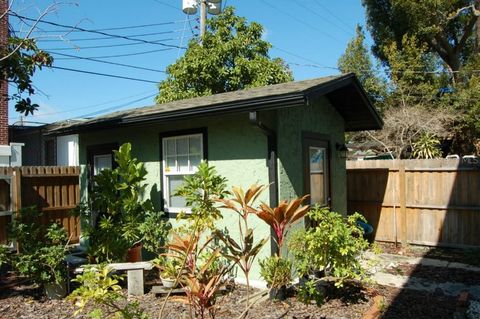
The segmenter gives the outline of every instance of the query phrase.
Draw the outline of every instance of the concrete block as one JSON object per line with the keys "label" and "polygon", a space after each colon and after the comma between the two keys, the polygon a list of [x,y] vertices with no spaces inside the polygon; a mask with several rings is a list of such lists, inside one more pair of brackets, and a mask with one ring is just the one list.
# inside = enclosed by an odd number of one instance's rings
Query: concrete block
{"label": "concrete block", "polygon": [[135,270],[128,270],[127,272],[128,288],[128,294],[130,295],[137,296],[144,295],[144,270],[142,269],[139,269]]}

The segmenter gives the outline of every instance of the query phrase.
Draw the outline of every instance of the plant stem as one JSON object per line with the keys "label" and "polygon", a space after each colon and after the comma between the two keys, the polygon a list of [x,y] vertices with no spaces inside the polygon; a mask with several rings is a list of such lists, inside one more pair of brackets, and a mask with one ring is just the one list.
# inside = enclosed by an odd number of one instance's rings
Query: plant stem
{"label": "plant stem", "polygon": [[[192,232],[192,237],[189,244],[185,257],[182,262],[182,266],[179,268],[182,270],[184,269],[187,262],[187,260],[190,254],[190,252],[193,247],[194,239],[193,241],[193,236],[196,236],[197,229],[199,225],[199,221],[198,218],[195,222]],[[159,319],[163,318],[163,313],[169,298],[174,288],[172,286],[168,292],[163,303],[158,317]],[[175,280],[175,284],[179,282],[178,281],[181,275],[182,275],[182,271],[179,271]],[[191,313],[190,311],[190,315],[191,317]]]}

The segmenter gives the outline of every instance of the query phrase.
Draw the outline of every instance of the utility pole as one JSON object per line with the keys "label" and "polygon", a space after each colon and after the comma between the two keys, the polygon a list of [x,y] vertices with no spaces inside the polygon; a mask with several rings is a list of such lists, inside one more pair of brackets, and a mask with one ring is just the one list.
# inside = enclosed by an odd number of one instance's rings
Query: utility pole
{"label": "utility pole", "polygon": [[206,25],[207,13],[214,15],[218,15],[221,11],[221,6],[222,0],[183,0],[182,7],[184,13],[188,15],[192,15],[197,13],[197,8],[200,7],[200,44],[206,32]]}
{"label": "utility pole", "polygon": [[200,0],[200,36],[202,40],[204,36],[206,29],[207,8],[207,0]]}

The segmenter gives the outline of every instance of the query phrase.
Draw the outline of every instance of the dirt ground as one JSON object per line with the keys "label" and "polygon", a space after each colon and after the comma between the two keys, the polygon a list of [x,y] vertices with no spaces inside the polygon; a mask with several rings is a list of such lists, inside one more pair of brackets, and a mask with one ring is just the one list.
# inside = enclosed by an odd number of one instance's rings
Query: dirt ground
{"label": "dirt ground", "polygon": [[[313,304],[306,305],[291,297],[283,302],[275,302],[267,300],[258,303],[249,310],[248,318],[301,318],[305,319],[324,318],[362,318],[364,313],[373,305],[373,297],[380,295],[384,297],[381,318],[451,318],[455,309],[455,298],[436,295],[382,286],[365,285],[361,287],[355,284],[350,284],[341,289],[331,287],[327,289],[327,297],[324,304],[320,307]],[[42,296],[41,290],[24,281],[24,284],[0,287],[0,318],[8,319],[87,318],[86,315],[73,316],[75,309],[73,305],[64,300],[48,300]],[[236,286],[232,292],[218,298],[217,318],[235,319],[244,311],[244,299],[246,292],[245,286]],[[129,299],[139,301],[141,306],[151,318],[157,318],[164,298],[148,293],[143,296]],[[169,301],[164,314],[164,318],[189,318],[189,306],[178,302]]]}

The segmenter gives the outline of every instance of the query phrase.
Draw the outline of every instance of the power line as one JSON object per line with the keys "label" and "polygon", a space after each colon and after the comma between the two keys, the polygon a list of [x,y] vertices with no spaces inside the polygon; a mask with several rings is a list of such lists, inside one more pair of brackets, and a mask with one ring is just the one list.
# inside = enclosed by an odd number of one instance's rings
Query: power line
{"label": "power line", "polygon": [[327,69],[333,69],[338,70],[338,68],[336,67],[322,66],[317,62],[311,59],[301,56],[297,54],[280,48],[276,46],[272,46],[272,48],[288,54],[292,56],[296,57],[308,62],[313,63],[315,66]]}
{"label": "power line", "polygon": [[128,106],[132,104],[146,99],[151,98],[157,95],[158,93],[157,91],[156,93],[128,102],[123,104],[112,107],[107,108],[94,112],[86,114],[79,116],[81,118],[85,118],[97,115],[103,113],[108,112],[114,110],[118,110],[124,107]]}
{"label": "power line", "polygon": [[307,11],[319,17],[329,23],[340,29],[349,35],[353,35],[353,34],[350,29],[346,29],[342,26],[337,24],[338,23],[333,22],[324,16],[318,13],[317,11],[310,8],[296,0],[293,1],[299,6],[303,8]]}
{"label": "power line", "polygon": [[315,0],[314,2],[319,6],[323,8],[326,11],[332,16],[349,29],[351,28],[351,26],[345,22],[327,7],[320,2],[319,0]]}
{"label": "power line", "polygon": [[[150,27],[154,26],[169,25],[175,24],[182,23],[186,21],[196,20],[194,19],[186,19],[182,20],[179,20],[167,22],[159,23],[145,24],[141,25],[127,26],[116,27],[99,29],[91,29],[91,31],[108,31],[121,30],[132,29]],[[64,30],[44,30],[40,32],[55,33],[60,33],[66,31]],[[24,17],[18,16],[14,14],[11,14],[11,15],[20,19]],[[82,32],[82,30],[75,30],[75,29],[70,32]],[[17,30],[13,32],[22,32]]]}
{"label": "power line", "polygon": [[[90,57],[88,58],[95,59],[102,59],[113,58],[131,56],[142,55],[147,54],[160,52],[173,50],[175,48],[166,48],[168,49],[164,49],[145,51],[137,52],[124,54],[112,55],[100,56]],[[70,60],[75,58],[58,58],[55,60]]]}
{"label": "power line", "polygon": [[148,41],[143,39],[133,38],[127,36],[119,35],[112,34],[101,31],[91,30],[73,26],[65,25],[44,20],[40,19],[38,20],[22,16],[14,13],[9,14],[25,20],[30,21],[47,24],[74,30],[77,30],[90,33],[98,34],[110,37],[114,37],[121,38],[126,40],[149,44],[159,45],[167,47],[182,48],[176,45],[163,44],[165,43]]}
{"label": "power line", "polygon": [[49,68],[63,70],[80,73],[95,75],[100,76],[115,78],[129,80],[141,82],[151,83],[158,84],[158,81],[147,80],[143,79],[128,77],[117,75],[108,74],[90,71],[75,69],[68,68],[56,66],[49,66]]}
{"label": "power line", "polygon": [[107,61],[99,60],[94,58],[84,57],[67,54],[58,53],[54,52],[47,52],[50,54],[62,56],[69,57],[73,59],[87,60],[88,61],[107,64],[118,66],[126,67],[136,69],[149,71],[154,72],[162,73],[166,73],[167,72],[163,70],[159,70],[143,67],[120,63]]}
{"label": "power line", "polygon": [[299,18],[294,15],[290,14],[289,12],[279,8],[279,7],[273,5],[265,0],[261,0],[261,2],[283,14],[298,22],[299,23],[304,25],[319,32],[324,35],[335,41],[340,42],[337,38],[310,24]]}
{"label": "power line", "polygon": [[[81,50],[88,49],[111,48],[114,47],[121,47],[130,46],[141,45],[144,43],[123,43],[121,44],[102,45],[90,46],[81,47],[59,48],[48,48],[45,50],[58,51],[63,51],[76,50],[83,49]],[[177,40],[182,38],[184,37],[178,37],[174,38],[169,38],[156,40],[150,43],[160,43],[163,41],[170,41]],[[187,49],[184,47],[167,45],[163,44],[164,46],[168,46],[173,48],[182,49]],[[186,36],[187,39],[191,36]]]}
{"label": "power line", "polygon": [[[110,40],[108,39],[113,37],[102,37],[90,38],[65,39],[62,37],[60,37],[56,39],[38,39],[37,42],[58,42],[62,41],[62,42],[67,40],[70,41],[86,41],[105,40]],[[132,35],[127,35],[130,37],[151,36],[152,35],[170,34],[175,33],[182,31],[183,30],[172,30],[170,31],[157,32],[151,33],[147,33]],[[114,36],[113,39],[118,39]]]}
{"label": "power line", "polygon": [[[123,101],[130,98],[136,97],[147,94],[153,94],[153,93],[157,94],[158,90],[154,91],[150,90],[146,91],[116,99],[90,105],[77,107],[78,106],[75,106],[65,107],[69,109],[68,110],[52,112],[39,114],[34,114],[33,117],[41,117],[53,115],[69,113],[76,112],[76,111],[89,109],[100,106],[117,102]],[[13,120],[17,118],[18,117],[9,117],[9,120]]]}

